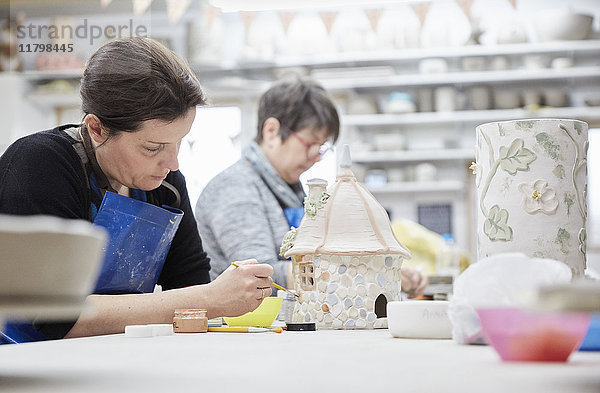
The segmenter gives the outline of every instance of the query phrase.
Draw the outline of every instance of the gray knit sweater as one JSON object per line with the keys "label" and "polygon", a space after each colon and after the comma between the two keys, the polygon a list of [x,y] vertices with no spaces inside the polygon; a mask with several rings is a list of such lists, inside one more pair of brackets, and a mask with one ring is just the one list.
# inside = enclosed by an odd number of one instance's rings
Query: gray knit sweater
{"label": "gray knit sweater", "polygon": [[213,280],[235,261],[254,258],[261,263],[268,263],[274,267],[273,281],[285,286],[290,262],[279,256],[279,250],[283,237],[290,228],[282,209],[301,207],[305,196],[300,183],[289,185],[283,181],[256,143],[253,142],[243,150],[241,159],[212,179],[203,190],[196,205],[195,214],[204,248],[211,260],[210,276]]}

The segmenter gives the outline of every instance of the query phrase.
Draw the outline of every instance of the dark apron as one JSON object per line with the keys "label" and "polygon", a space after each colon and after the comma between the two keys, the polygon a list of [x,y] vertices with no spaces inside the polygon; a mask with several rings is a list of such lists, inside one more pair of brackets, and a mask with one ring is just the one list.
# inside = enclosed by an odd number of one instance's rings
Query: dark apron
{"label": "dark apron", "polygon": [[105,257],[94,292],[96,294],[147,293],[153,291],[163,267],[169,249],[183,216],[183,211],[167,206],[159,207],[151,204],[110,192],[106,192],[94,224],[105,228],[109,234],[109,239],[106,249]]}

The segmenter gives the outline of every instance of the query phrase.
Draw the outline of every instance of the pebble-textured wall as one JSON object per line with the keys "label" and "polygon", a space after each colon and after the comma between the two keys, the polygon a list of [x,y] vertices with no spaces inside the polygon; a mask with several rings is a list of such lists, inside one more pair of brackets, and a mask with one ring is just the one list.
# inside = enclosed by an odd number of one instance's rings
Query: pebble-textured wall
{"label": "pebble-textured wall", "polygon": [[[369,255],[363,256],[341,255],[304,255],[301,260],[297,257],[292,259],[295,288],[300,294],[299,300],[295,307],[293,317],[294,322],[316,322],[317,328],[322,329],[364,329],[387,328],[387,318],[378,318],[375,312],[375,302],[379,295],[383,294],[388,302],[400,300],[402,255]],[[315,290],[309,291],[304,290],[300,287],[299,274],[299,263],[313,262],[315,269]]]}

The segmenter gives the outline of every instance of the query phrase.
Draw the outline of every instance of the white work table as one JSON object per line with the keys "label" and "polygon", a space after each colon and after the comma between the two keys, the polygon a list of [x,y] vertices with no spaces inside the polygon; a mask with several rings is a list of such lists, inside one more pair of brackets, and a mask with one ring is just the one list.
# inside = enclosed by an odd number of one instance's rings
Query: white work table
{"label": "white work table", "polygon": [[0,392],[110,393],[115,392],[283,392],[407,392],[552,393],[600,392],[600,352],[575,352],[567,363],[503,363],[491,347],[458,345],[451,340],[417,340],[393,338],[387,330],[370,331],[335,331],[264,333],[220,333],[186,334],[148,338],[133,338],[119,335],[0,346]]}

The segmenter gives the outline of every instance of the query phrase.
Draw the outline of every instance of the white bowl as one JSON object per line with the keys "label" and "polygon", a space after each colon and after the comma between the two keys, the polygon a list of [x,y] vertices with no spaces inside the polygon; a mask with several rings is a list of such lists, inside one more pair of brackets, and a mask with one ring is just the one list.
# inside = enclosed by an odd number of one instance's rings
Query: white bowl
{"label": "white bowl", "polygon": [[56,314],[58,305],[69,310],[68,315],[72,314],[75,308],[80,309],[85,297],[92,292],[103,257],[103,249],[107,238],[106,231],[83,220],[70,220],[47,216],[26,216],[0,215],[0,293],[0,313],[12,315],[43,315]]}
{"label": "white bowl", "polygon": [[567,10],[557,9],[549,9],[538,11],[533,17],[533,22],[539,41],[572,40],[580,40],[588,38],[592,28],[593,15],[587,14],[581,14],[573,13]]}
{"label": "white bowl", "polygon": [[409,300],[407,301],[393,301],[387,303],[387,310],[388,328],[392,336],[400,338],[444,339],[448,339],[452,338],[452,326],[447,314],[449,301]]}

